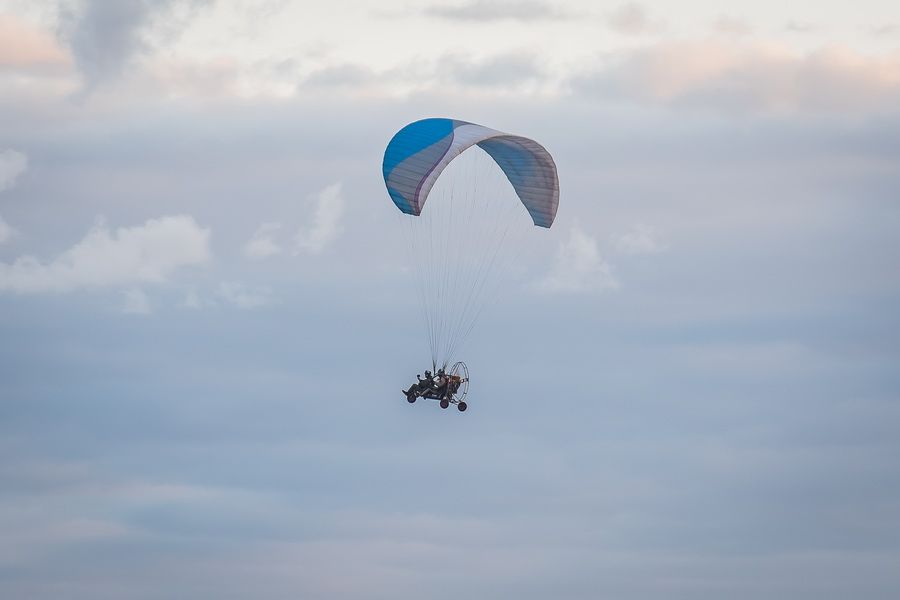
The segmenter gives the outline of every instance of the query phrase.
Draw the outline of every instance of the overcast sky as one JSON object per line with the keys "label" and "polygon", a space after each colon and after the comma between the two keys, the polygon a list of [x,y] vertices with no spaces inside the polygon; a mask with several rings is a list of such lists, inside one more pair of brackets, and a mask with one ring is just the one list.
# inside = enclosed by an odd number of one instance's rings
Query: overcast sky
{"label": "overcast sky", "polygon": [[[900,69],[900,6],[888,1],[643,2],[268,0],[0,0],[0,597],[33,599],[278,598],[889,599],[900,597]],[[381,181],[381,154],[396,129],[428,116],[452,117],[535,138],[557,159],[562,192],[557,222],[532,237],[497,304],[488,309],[461,355],[473,373],[469,412],[442,411],[433,403],[408,405],[399,393],[428,360],[399,219]]]}

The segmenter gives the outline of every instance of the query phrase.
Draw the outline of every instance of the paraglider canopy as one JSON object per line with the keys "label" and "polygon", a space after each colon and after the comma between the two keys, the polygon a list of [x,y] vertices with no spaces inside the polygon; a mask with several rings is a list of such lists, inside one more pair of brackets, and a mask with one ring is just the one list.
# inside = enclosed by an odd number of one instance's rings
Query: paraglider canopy
{"label": "paraglider canopy", "polygon": [[419,216],[436,180],[451,161],[468,148],[476,144],[490,155],[502,170],[537,226],[550,227],[555,219],[559,198],[559,183],[555,163],[545,148],[532,139],[508,134],[475,124],[447,118],[430,118],[411,123],[400,130],[388,144],[383,161],[383,175],[390,197],[403,213]]}
{"label": "paraglider canopy", "polygon": [[516,243],[519,237],[537,233],[524,216],[526,210],[535,226],[549,229],[556,217],[559,200],[559,184],[556,166],[549,152],[536,141],[456,119],[430,118],[408,124],[392,137],[383,155],[383,176],[390,198],[403,214],[396,214],[409,243],[407,255],[417,287],[433,366],[447,368],[458,349],[472,330],[489,299],[496,298],[502,289],[503,275],[509,273],[522,247]]}

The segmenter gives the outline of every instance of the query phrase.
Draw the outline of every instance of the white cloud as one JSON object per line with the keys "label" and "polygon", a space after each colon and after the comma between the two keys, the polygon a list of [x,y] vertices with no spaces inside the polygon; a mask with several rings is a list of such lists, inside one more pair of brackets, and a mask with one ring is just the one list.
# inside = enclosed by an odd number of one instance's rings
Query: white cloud
{"label": "white cloud", "polygon": [[667,248],[659,242],[655,229],[649,225],[643,224],[638,224],[630,231],[620,235],[613,236],[612,243],[616,251],[622,254],[631,255],[642,255],[655,254],[663,251]]}
{"label": "white cloud", "polygon": [[0,244],[3,244],[10,240],[16,233],[15,229],[6,223],[4,219],[0,215]]}
{"label": "white cloud", "polygon": [[554,267],[550,273],[536,284],[536,288],[540,291],[551,293],[599,292],[618,289],[620,285],[613,275],[611,265],[603,259],[599,252],[596,240],[578,229],[573,228],[567,241],[560,243]]}
{"label": "white cloud", "polygon": [[224,282],[219,285],[218,295],[226,302],[238,308],[245,309],[254,309],[273,304],[275,300],[270,289],[265,287],[251,287],[238,282]]}
{"label": "white cloud", "polygon": [[243,247],[243,254],[247,257],[253,259],[263,259],[281,253],[281,249],[275,240],[272,234],[278,231],[281,227],[281,223],[265,223],[258,228],[251,238]]}
{"label": "white cloud", "polygon": [[152,313],[152,307],[149,298],[142,290],[136,288],[132,288],[124,291],[125,302],[122,311],[127,314],[146,315]]}
{"label": "white cloud", "polygon": [[210,258],[210,230],[201,228],[191,216],[180,215],[147,220],[143,225],[119,228],[113,232],[101,221],[90,230],[82,240],[49,262],[42,262],[34,256],[21,256],[12,264],[0,263],[0,292],[9,291],[20,293],[53,292],[66,292],[81,288],[95,288],[125,286],[137,283],[161,283],[181,267],[205,264]]}
{"label": "white cloud", "polygon": [[341,183],[335,183],[322,190],[315,199],[316,205],[312,226],[308,229],[299,231],[295,237],[295,255],[305,251],[314,254],[320,253],[343,232],[340,222],[344,211],[344,202],[341,192]]}
{"label": "white cloud", "polygon": [[28,164],[27,155],[14,150],[8,149],[0,152],[0,192],[14,187],[17,179],[27,168]]}

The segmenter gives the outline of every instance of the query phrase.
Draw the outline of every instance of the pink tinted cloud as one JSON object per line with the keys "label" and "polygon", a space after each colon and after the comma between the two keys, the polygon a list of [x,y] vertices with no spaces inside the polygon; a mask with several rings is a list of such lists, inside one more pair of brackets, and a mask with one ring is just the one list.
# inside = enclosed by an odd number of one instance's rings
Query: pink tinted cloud
{"label": "pink tinted cloud", "polygon": [[0,14],[0,68],[27,69],[54,67],[63,67],[71,64],[71,57],[67,51],[60,46],[52,34],[36,27],[14,16],[6,14]]}
{"label": "pink tinted cloud", "polygon": [[777,44],[753,43],[744,44],[711,39],[699,41],[663,43],[622,55],[617,62],[576,81],[576,91],[601,96],[622,96],[662,104],[696,105],[729,110],[746,110],[762,112],[795,112],[807,110],[829,112],[895,110],[900,99],[900,54],[873,56],[865,55],[845,47],[828,47],[809,53],[800,53]]}

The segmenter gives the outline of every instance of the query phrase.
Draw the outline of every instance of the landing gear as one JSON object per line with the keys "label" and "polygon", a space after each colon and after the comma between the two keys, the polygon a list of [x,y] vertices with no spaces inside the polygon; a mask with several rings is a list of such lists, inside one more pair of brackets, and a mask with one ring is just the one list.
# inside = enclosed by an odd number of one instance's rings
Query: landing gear
{"label": "landing gear", "polygon": [[445,398],[440,401],[440,405],[442,409],[446,409],[450,406],[450,402],[449,400]]}
{"label": "landing gear", "polygon": [[467,408],[467,403],[463,401],[462,401],[457,404],[457,409],[461,412],[465,412]]}

